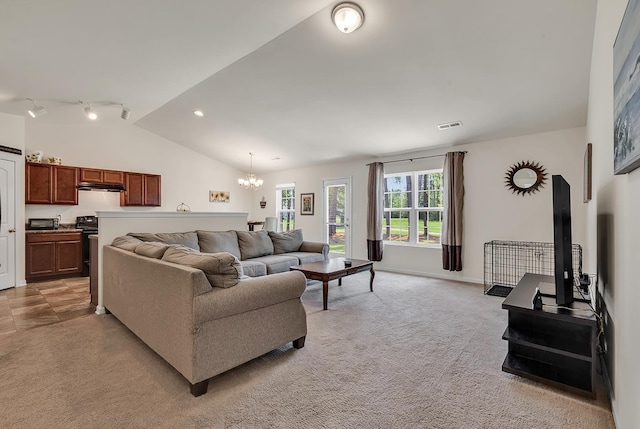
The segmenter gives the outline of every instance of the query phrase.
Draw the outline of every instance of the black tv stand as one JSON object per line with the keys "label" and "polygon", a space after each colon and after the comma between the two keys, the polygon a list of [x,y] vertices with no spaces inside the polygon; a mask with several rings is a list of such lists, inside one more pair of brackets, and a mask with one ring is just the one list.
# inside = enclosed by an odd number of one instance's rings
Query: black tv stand
{"label": "black tv stand", "polygon": [[[508,352],[502,366],[503,371],[528,378],[588,397],[595,397],[594,382],[595,377],[597,320],[591,311],[588,303],[581,297],[568,306],[579,311],[554,308],[556,299],[548,297],[548,291],[554,287],[554,278],[550,276],[526,273],[502,304],[502,308],[508,310],[508,325],[502,337],[508,341]],[[533,310],[532,299],[536,287],[540,288],[543,304],[543,310]]]}

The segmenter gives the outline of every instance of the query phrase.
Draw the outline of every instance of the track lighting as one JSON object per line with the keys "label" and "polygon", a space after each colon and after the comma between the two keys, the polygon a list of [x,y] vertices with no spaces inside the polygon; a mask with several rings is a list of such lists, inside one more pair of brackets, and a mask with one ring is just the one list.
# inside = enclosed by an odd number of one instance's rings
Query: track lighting
{"label": "track lighting", "polygon": [[[46,102],[53,104],[81,106],[87,118],[93,121],[98,120],[98,115],[92,106],[95,105],[101,107],[118,106],[121,110],[120,117],[124,120],[128,120],[131,114],[131,110],[124,103],[115,101],[93,101],[93,102],[82,100],[47,99]],[[32,118],[36,118],[47,113],[47,110],[42,106],[38,105],[34,99],[30,98],[22,98],[15,101],[30,101],[34,106],[26,111]]]}
{"label": "track lighting", "polygon": [[96,120],[98,116],[97,115],[93,110],[90,103],[87,103],[87,105],[84,109],[85,115],[91,120]]}
{"label": "track lighting", "polygon": [[130,116],[130,111],[123,103],[122,105],[121,118],[124,120],[128,120]]}
{"label": "track lighting", "polygon": [[28,110],[28,114],[33,118],[36,118],[47,113],[46,109],[43,107],[36,104],[35,100],[31,99],[27,99],[29,100],[33,103],[33,107],[32,108]]}

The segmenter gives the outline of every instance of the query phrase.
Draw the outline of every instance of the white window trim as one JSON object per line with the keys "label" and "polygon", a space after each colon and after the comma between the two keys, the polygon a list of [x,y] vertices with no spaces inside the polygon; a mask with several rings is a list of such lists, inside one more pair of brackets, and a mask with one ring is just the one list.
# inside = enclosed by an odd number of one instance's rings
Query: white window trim
{"label": "white window trim", "polygon": [[[383,208],[383,212],[398,211],[409,211],[409,220],[410,218],[409,233],[410,241],[406,242],[387,240],[383,240],[384,245],[408,247],[415,247],[441,249],[441,243],[436,244],[428,243],[417,243],[418,212],[427,211],[439,211],[443,212],[444,207],[424,208],[418,208],[418,193],[417,189],[412,189],[412,208]],[[383,178],[398,176],[412,176],[412,184],[417,183],[417,176],[423,174],[442,173],[444,169],[429,169],[427,170],[421,170],[391,173],[385,174]]]}
{"label": "white window trim", "polygon": [[[285,212],[289,212],[293,213],[293,226],[295,230],[296,219],[295,214],[295,199],[296,195],[295,188],[295,183],[287,183],[283,184],[276,184],[276,210],[277,226],[277,230],[281,232],[282,224],[282,218],[281,214]],[[282,191],[288,189],[293,189],[292,208],[290,209],[282,209]]]}

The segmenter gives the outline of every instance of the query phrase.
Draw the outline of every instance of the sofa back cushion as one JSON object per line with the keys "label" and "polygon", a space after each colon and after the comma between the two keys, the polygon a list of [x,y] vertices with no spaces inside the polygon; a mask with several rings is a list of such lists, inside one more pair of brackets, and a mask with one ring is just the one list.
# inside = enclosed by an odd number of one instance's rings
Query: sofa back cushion
{"label": "sofa back cushion", "polygon": [[186,246],[196,250],[200,250],[198,242],[198,237],[196,232],[192,231],[193,232],[183,232],[161,233],[129,233],[128,235],[139,239],[146,242],[159,242],[169,244],[176,244]]}
{"label": "sofa back cushion", "polygon": [[262,230],[260,231],[236,231],[241,254],[241,259],[244,260],[267,255],[272,255],[274,251],[274,246],[266,230]]}
{"label": "sofa back cushion", "polygon": [[157,242],[142,242],[136,246],[134,252],[139,255],[143,256],[157,259],[161,259],[165,253],[167,249],[172,246],[165,243]]}
{"label": "sofa back cushion", "polygon": [[135,249],[139,244],[144,243],[140,239],[130,236],[120,236],[122,237],[117,237],[112,241],[112,246],[125,250],[132,252],[134,252]]}
{"label": "sofa back cushion", "polygon": [[189,251],[175,247],[169,247],[162,258],[163,261],[169,262],[192,267],[202,270],[209,281],[212,287],[227,288],[235,285],[239,282],[243,275],[243,270],[241,264],[235,256],[227,252],[217,253],[202,253]]}
{"label": "sofa back cushion", "polygon": [[273,244],[274,248],[274,254],[279,254],[291,252],[298,252],[303,242],[303,237],[302,230],[298,229],[292,231],[282,233],[270,231],[268,233]]}
{"label": "sofa back cushion", "polygon": [[240,248],[238,244],[238,238],[235,231],[206,231],[198,230],[197,235],[201,252],[214,253],[226,252],[230,253],[240,260],[241,257]]}

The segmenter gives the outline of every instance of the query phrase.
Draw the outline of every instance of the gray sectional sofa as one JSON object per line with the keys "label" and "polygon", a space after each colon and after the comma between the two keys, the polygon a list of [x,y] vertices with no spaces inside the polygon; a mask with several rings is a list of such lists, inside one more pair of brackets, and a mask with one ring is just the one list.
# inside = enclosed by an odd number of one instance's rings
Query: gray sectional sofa
{"label": "gray sectional sofa", "polygon": [[198,231],[182,233],[135,234],[116,238],[111,245],[103,248],[103,298],[106,309],[177,370],[189,381],[194,397],[206,393],[210,378],[290,342],[297,348],[303,347],[307,331],[306,314],[300,298],[306,287],[304,274],[289,271],[289,267],[299,263],[327,259],[328,244],[303,242],[301,230],[287,233],[232,231]]}

